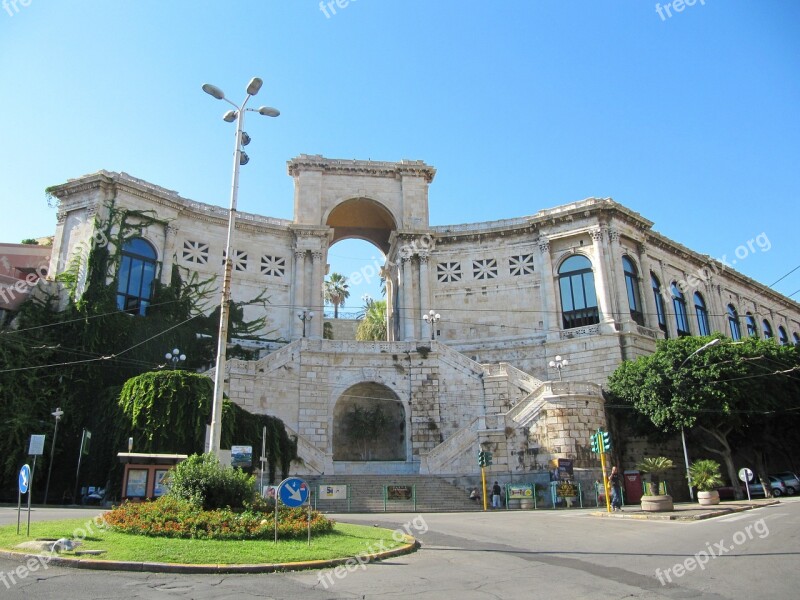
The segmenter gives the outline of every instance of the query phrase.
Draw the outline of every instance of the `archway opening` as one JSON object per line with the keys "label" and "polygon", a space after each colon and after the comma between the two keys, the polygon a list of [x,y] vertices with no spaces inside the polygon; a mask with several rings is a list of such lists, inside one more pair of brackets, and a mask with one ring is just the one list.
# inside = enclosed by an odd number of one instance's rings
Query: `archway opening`
{"label": "archway opening", "polygon": [[326,224],[334,230],[332,243],[349,238],[363,239],[372,243],[379,248],[384,255],[389,251],[390,246],[389,239],[392,231],[396,230],[396,222],[392,215],[384,206],[368,198],[355,198],[343,202],[334,208],[328,216]]}
{"label": "archway opening", "polygon": [[374,382],[362,382],[347,389],[336,402],[333,417],[333,461],[404,461],[406,457],[406,429],[405,410],[397,395],[385,385]]}

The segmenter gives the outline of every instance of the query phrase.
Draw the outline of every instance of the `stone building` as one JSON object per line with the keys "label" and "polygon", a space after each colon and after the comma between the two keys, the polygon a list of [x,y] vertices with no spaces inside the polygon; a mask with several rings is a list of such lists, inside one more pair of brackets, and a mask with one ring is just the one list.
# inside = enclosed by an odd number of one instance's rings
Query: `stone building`
{"label": "stone building", "polygon": [[[606,425],[601,385],[620,362],[653,351],[658,338],[722,332],[736,339],[751,332],[785,343],[800,343],[800,305],[719,262],[654,232],[652,222],[610,199],[591,198],[540,211],[531,216],[480,223],[430,226],[427,195],[436,170],[420,161],[382,162],[330,159],[303,154],[287,163],[295,184],[293,221],[238,212],[233,267],[233,298],[242,302],[265,292],[269,299],[265,331],[274,341],[262,344],[258,361],[229,360],[227,395],[249,410],[279,416],[298,440],[301,473],[426,473],[444,475],[475,475],[479,443],[494,453],[494,467],[498,472],[517,473],[539,469],[557,458],[571,458],[579,468],[596,469],[597,461],[589,451],[589,433]],[[120,308],[145,316],[153,277],[166,282],[174,264],[203,276],[221,275],[229,211],[183,198],[179,194],[125,174],[102,171],[50,188],[60,205],[50,270],[54,275],[98,238],[94,217],[106,218],[109,204],[158,216],[124,247],[118,296]],[[347,237],[368,240],[385,254],[383,273],[387,281],[388,339],[380,343],[323,339],[323,319],[299,320],[304,308],[321,314],[328,249]],[[353,435],[353,416],[378,409],[382,422],[380,436]],[[748,253],[767,250],[769,241],[764,234],[742,244]],[[433,333],[423,317],[431,308],[443,315]],[[570,359],[568,368],[556,371],[548,366],[557,354]]]}

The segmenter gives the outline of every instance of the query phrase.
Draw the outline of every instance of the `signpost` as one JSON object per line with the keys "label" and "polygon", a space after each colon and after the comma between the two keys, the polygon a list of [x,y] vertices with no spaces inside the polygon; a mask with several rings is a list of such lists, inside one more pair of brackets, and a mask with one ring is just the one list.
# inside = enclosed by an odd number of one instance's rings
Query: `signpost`
{"label": "signpost", "polygon": [[82,457],[89,454],[89,446],[92,435],[90,431],[83,429],[79,454],[78,466],[77,467],[75,488],[73,496],[73,500],[77,503],[77,498],[79,483],[79,476],[81,465]]}
{"label": "signpost", "polygon": [[[286,506],[292,508],[300,507],[308,501],[310,494],[310,489],[307,483],[302,479],[295,477],[289,477],[281,482],[278,487],[275,502],[275,525],[274,540],[277,544],[278,534],[278,506],[281,501]],[[308,504],[309,509],[308,518],[308,537],[310,546],[310,536],[311,504],[309,500]]]}
{"label": "signpost", "polygon": [[[19,472],[18,483],[18,509],[17,532],[19,535],[21,508],[21,499],[22,495],[28,493],[30,489],[31,477],[31,468],[26,464],[22,466]],[[28,516],[30,513],[30,503],[28,509]],[[28,533],[29,535],[29,528]]]}
{"label": "signpost", "polygon": [[740,480],[745,483],[746,491],[747,491],[748,501],[751,501],[751,496],[750,491],[749,484],[753,479],[754,476],[753,471],[748,468],[743,468],[739,470],[738,475]]}

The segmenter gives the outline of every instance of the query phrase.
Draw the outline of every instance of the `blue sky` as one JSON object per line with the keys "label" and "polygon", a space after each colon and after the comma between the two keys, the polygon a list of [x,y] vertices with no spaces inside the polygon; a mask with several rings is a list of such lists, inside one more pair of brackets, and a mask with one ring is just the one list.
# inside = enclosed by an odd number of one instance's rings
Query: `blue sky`
{"label": "blue sky", "polygon": [[[706,0],[660,18],[654,2],[626,0],[500,2],[355,0],[325,17],[318,0],[243,2],[121,2],[32,0],[0,7],[0,242],[52,234],[56,212],[47,206],[44,188],[99,169],[125,171],[200,201],[228,205],[233,128],[219,118],[227,108],[199,90],[204,81],[214,83],[238,102],[251,76],[263,77],[265,84],[255,101],[281,109],[280,119],[248,117],[250,163],[242,170],[239,209],[291,219],[293,182],[286,173],[286,161],[301,153],[375,160],[421,159],[439,169],[430,191],[431,225],[516,217],[589,196],[611,197],[654,221],[656,230],[698,251],[731,259],[737,248],[764,232],[772,245],[769,251],[749,253],[735,268],[768,285],[800,264],[797,242],[797,202],[800,179],[800,3]],[[331,252],[332,269],[348,274],[371,262],[377,251],[363,244],[336,245]],[[774,286],[785,295],[800,290],[800,269]],[[375,286],[354,288],[348,307],[357,308],[363,293],[377,294]]]}

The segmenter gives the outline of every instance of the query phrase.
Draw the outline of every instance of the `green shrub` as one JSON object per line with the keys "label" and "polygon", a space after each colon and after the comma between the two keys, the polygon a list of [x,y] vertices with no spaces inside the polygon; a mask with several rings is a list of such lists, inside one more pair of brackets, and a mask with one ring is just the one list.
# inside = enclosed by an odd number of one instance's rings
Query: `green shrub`
{"label": "green shrub", "polygon": [[[105,514],[105,521],[110,529],[120,532],[155,537],[228,540],[272,539],[274,535],[274,511],[264,512],[249,509],[238,513],[228,509],[203,510],[190,501],[165,496],[153,502],[127,503]],[[279,509],[278,522],[279,537],[302,537],[308,533],[308,514],[305,508],[284,508]],[[312,511],[311,526],[312,534],[320,534],[332,531],[334,523],[316,511]]]}
{"label": "green shrub", "polygon": [[255,478],[238,469],[222,466],[215,455],[210,453],[202,455],[193,455],[177,465],[168,475],[167,484],[169,489],[168,497],[189,502],[199,508],[210,510],[226,508],[240,509],[252,503],[256,495],[254,486]]}

